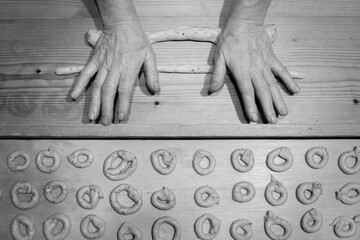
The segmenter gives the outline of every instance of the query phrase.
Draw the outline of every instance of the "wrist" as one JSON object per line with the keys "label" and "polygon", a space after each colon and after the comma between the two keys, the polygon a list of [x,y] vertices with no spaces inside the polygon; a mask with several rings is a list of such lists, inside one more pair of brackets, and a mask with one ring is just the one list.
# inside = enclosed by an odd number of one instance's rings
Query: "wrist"
{"label": "wrist", "polygon": [[268,8],[271,2],[271,0],[234,0],[231,12],[229,16],[228,22],[231,22],[231,24],[235,24],[238,22],[243,22],[252,25],[258,26],[262,26],[264,23],[265,16]]}

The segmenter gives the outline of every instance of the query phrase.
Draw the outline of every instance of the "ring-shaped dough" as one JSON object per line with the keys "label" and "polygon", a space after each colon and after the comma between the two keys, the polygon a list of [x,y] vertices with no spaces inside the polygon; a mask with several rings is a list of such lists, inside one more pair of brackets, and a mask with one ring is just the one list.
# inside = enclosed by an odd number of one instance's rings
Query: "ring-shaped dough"
{"label": "ring-shaped dough", "polygon": [[201,207],[208,208],[220,203],[220,198],[216,190],[209,186],[201,186],[195,191],[194,195],[194,199],[197,205]]}
{"label": "ring-shaped dough", "polygon": [[102,190],[99,186],[95,185],[87,185],[82,187],[77,191],[76,195],[76,199],[78,203],[80,206],[81,207],[85,209],[94,209],[97,205],[99,200],[104,198],[104,196]]}
{"label": "ring-shaped dough", "polygon": [[349,218],[345,216],[339,216],[341,217],[337,217],[330,225],[331,226],[333,226],[334,233],[335,233],[337,237],[342,238],[348,238],[352,237],[356,234],[357,230],[356,222],[352,219]]}
{"label": "ring-shaped dough", "polygon": [[[120,184],[111,191],[110,196],[110,204],[114,210],[118,213],[122,215],[128,215],[133,214],[140,210],[140,207],[141,209],[143,203],[142,194],[141,192],[130,185],[128,184]],[[126,207],[120,204],[118,198],[119,194],[123,191],[127,191],[127,196],[135,203],[130,207]]]}
{"label": "ring-shaped dough", "polygon": [[181,227],[177,220],[173,218],[168,216],[164,216],[157,219],[154,223],[152,227],[152,239],[155,240],[163,240],[162,236],[161,238],[160,235],[160,226],[163,224],[167,224],[173,227],[174,231],[174,236],[173,234],[172,240],[180,240],[181,238]]}
{"label": "ring-shaped dough", "polygon": [[[54,181],[49,182],[45,185],[44,190],[44,195],[48,202],[55,203],[55,204],[59,203],[63,201],[67,198],[69,192],[69,188],[67,184],[63,182],[58,180],[54,180]],[[53,192],[56,188],[60,188],[60,193],[58,196],[54,196],[53,193]]]}
{"label": "ring-shaped dough", "polygon": [[[283,204],[287,201],[288,195],[288,193],[286,189],[281,182],[277,181],[271,174],[271,180],[267,186],[265,190],[265,197],[269,204],[273,205],[274,206],[278,206]],[[275,193],[279,194],[279,198],[276,199],[273,193]]]}
{"label": "ring-shaped dough", "polygon": [[[176,154],[163,149],[159,149],[159,150],[153,152],[150,157],[153,168],[159,173],[163,175],[167,175],[172,173],[175,169],[176,168],[177,160]],[[163,165],[161,163],[162,161]]]}
{"label": "ring-shaped dough", "polygon": [[156,208],[160,210],[169,210],[173,208],[176,204],[176,197],[174,193],[168,188],[167,187],[163,187],[162,189],[155,192],[151,195],[151,204]]}
{"label": "ring-shaped dough", "polygon": [[[221,225],[221,221],[213,215],[211,214],[203,214],[203,215],[199,217],[196,221],[194,225],[194,229],[196,236],[200,239],[205,240],[209,240],[213,239],[218,235]],[[204,233],[203,228],[203,226],[206,221],[209,221],[210,225],[210,228],[208,232],[206,233]]]}
{"label": "ring-shaped dough", "polygon": [[[231,237],[235,240],[249,240],[251,239],[253,235],[252,226],[252,222],[246,219],[238,219],[233,222],[232,223],[230,227],[230,233]],[[242,234],[239,233],[238,230],[240,228],[242,229],[244,233]]]}
{"label": "ring-shaped dough", "polygon": [[[96,239],[100,238],[105,234],[106,230],[106,223],[104,220],[93,214],[90,214],[83,218],[80,224],[80,231],[83,236],[84,237],[88,239]],[[91,231],[90,229],[90,225],[91,225],[94,227],[95,231]]]}
{"label": "ring-shaped dough", "polygon": [[[247,181],[242,181],[235,184],[232,191],[232,199],[237,202],[242,203],[248,202],[252,200],[255,197],[256,191],[252,183],[251,183]],[[243,193],[242,190],[245,190],[246,192],[247,193]]]}
{"label": "ring-shaped dough", "polygon": [[[299,185],[296,190],[296,196],[299,201],[301,203],[306,205],[311,204],[317,201],[317,200],[323,192],[322,188],[322,184],[318,182],[304,182]],[[306,196],[306,192],[310,192],[310,196],[308,197]]]}
{"label": "ring-shaped dough", "polygon": [[[320,169],[326,166],[327,163],[329,159],[329,154],[327,148],[323,147],[312,147],[306,152],[305,159],[307,163],[311,168],[316,169]],[[320,161],[319,162],[315,162],[314,157],[316,155],[320,157]]]}
{"label": "ring-shaped dough", "polygon": [[[19,182],[15,184],[14,184],[12,188],[11,189],[11,199],[14,206],[21,210],[26,210],[34,208],[38,203],[39,201],[39,192],[36,186],[32,184],[29,182]],[[23,201],[19,198],[19,194],[30,194],[32,195],[30,200],[28,201]]]}
{"label": "ring-shaped dough", "polygon": [[[264,218],[264,226],[265,232],[268,237],[273,240],[284,240],[288,239],[291,235],[292,231],[291,225],[284,219],[280,217],[274,215],[272,211],[267,211],[267,212]],[[273,225],[277,225],[281,227],[284,231],[282,235],[279,235],[273,232],[272,227]]]}
{"label": "ring-shaped dough", "polygon": [[[345,152],[340,155],[338,162],[339,168],[346,174],[350,174],[348,175],[354,174],[360,171],[360,147],[358,146],[359,147],[355,147],[354,150]],[[355,158],[355,163],[353,166],[349,166],[347,163],[347,159],[350,158]]]}
{"label": "ring-shaped dough", "polygon": [[[55,147],[51,146],[46,150],[40,151],[36,156],[35,162],[37,167],[41,172],[49,174],[55,172],[60,166],[62,161],[61,156]],[[51,165],[49,165],[45,164],[44,159],[47,158],[54,160],[53,161]]]}
{"label": "ring-shaped dough", "polygon": [[120,226],[120,227],[117,233],[117,240],[126,240],[130,239],[126,236],[131,236],[131,240],[142,240],[143,237],[142,232],[138,227],[132,224],[125,222]]}
{"label": "ring-shaped dough", "polygon": [[[85,168],[90,166],[94,160],[94,157],[91,151],[87,149],[80,149],[67,156],[67,158],[70,164],[77,168]],[[83,156],[87,158],[83,161],[80,161],[80,156]]]}
{"label": "ring-shaped dough", "polygon": [[[126,179],[127,178],[134,173],[138,165],[137,160],[134,154],[130,152],[123,150],[118,150],[109,155],[104,162],[103,169],[104,175],[111,180],[115,181],[122,180]],[[120,158],[121,162],[115,167],[113,165],[114,161],[119,158]]]}
{"label": "ring-shaped dough", "polygon": [[[36,232],[36,228],[34,220],[26,215],[20,214],[15,217],[11,222],[10,233],[14,240],[32,240],[35,238]],[[23,225],[26,232],[26,234],[23,234],[20,230],[20,226]]]}
{"label": "ring-shaped dough", "polygon": [[[200,175],[205,176],[203,175],[207,175],[213,172],[216,166],[216,160],[214,156],[209,152],[205,150],[201,149],[200,149],[196,151],[193,157],[193,167],[196,172]],[[209,162],[208,166],[204,168],[200,166],[201,161],[205,158],[207,158]]]}
{"label": "ring-shaped dough", "polygon": [[[14,172],[20,171],[24,171],[25,170],[29,167],[30,163],[30,157],[26,152],[18,150],[19,151],[15,151],[10,154],[7,159],[7,165],[10,170]],[[15,159],[19,157],[20,157],[26,161],[22,164],[16,164]]]}
{"label": "ring-shaped dough", "polygon": [[243,173],[250,171],[254,166],[254,156],[253,152],[249,149],[246,149],[241,148],[234,150],[231,155],[231,161],[232,165],[234,168],[236,170]]}
{"label": "ring-shaped dough", "polygon": [[[284,147],[280,147],[273,150],[268,154],[266,160],[266,164],[268,167],[270,169],[275,172],[282,172],[288,170],[293,164],[293,156],[289,148],[282,146]],[[278,157],[286,161],[280,164],[276,164],[275,162],[275,158]]]}
{"label": "ring-shaped dough", "polygon": [[[58,213],[51,216],[43,222],[43,231],[44,237],[48,240],[62,240],[66,238],[70,232],[71,228],[71,222],[70,218],[66,215],[61,213]],[[62,225],[60,231],[54,231],[59,221]]]}
{"label": "ring-shaped dough", "polygon": [[323,221],[321,213],[316,209],[313,208],[309,210],[302,216],[300,225],[303,230],[308,233],[313,233],[319,231],[322,226]]}
{"label": "ring-shaped dough", "polygon": [[[356,203],[360,202],[360,184],[352,182],[352,183],[345,184],[340,190],[335,192],[336,196],[336,199],[340,201],[345,204],[350,205],[356,204]],[[351,195],[350,193],[351,191],[355,191],[356,193],[356,195]]]}

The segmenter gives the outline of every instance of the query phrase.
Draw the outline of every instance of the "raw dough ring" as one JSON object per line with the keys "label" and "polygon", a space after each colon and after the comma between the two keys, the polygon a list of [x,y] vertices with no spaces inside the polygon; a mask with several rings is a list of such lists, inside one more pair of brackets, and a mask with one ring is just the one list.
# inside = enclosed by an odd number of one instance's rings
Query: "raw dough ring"
{"label": "raw dough ring", "polygon": [[[67,198],[69,190],[68,185],[62,181],[56,180],[47,183],[44,188],[44,195],[45,197],[49,202],[57,204],[63,201]],[[54,197],[52,193],[56,188],[60,188],[61,189],[61,193],[57,196]]]}
{"label": "raw dough ring", "polygon": [[[85,209],[94,209],[97,205],[99,200],[104,198],[104,196],[102,190],[99,186],[95,185],[87,185],[82,187],[77,191],[76,195],[76,199],[78,203],[80,206],[81,207]],[[84,196],[88,195],[88,199]]]}
{"label": "raw dough ring", "polygon": [[[10,154],[7,159],[7,164],[9,169],[14,172],[20,171],[24,171],[25,170],[29,167],[30,163],[30,156],[25,152],[18,150],[19,151],[15,151]],[[20,157],[24,159],[26,161],[22,164],[19,164],[21,165],[15,163],[15,159],[17,158]]]}
{"label": "raw dough ring", "polygon": [[[218,235],[221,225],[221,221],[213,215],[211,214],[203,214],[203,215],[199,217],[196,221],[194,225],[194,229],[196,236],[200,239],[205,240],[209,240],[213,239]],[[210,228],[208,233],[204,233],[203,228],[205,221],[209,221],[210,225]]]}
{"label": "raw dough ring", "polygon": [[[94,160],[94,157],[91,151],[87,149],[79,149],[68,156],[67,158],[70,164],[77,168],[85,168],[90,166]],[[82,161],[80,161],[80,156],[85,156],[86,158],[86,160]]]}
{"label": "raw dough ring", "polygon": [[[282,172],[288,170],[293,164],[293,157],[291,152],[289,148],[284,146],[275,149],[268,154],[267,156],[266,163],[269,169],[270,169],[275,172]],[[277,164],[274,162],[276,157],[279,157],[286,161],[280,164]]]}
{"label": "raw dough ring", "polygon": [[[11,189],[11,199],[14,206],[21,210],[26,210],[34,208],[38,203],[39,201],[39,192],[36,186],[35,186],[29,182],[19,182],[15,184],[14,184],[12,188]],[[24,194],[32,194],[31,200],[27,201],[22,201],[20,200],[18,195],[19,193]]]}
{"label": "raw dough ring", "polygon": [[[360,202],[360,185],[359,183],[355,183],[353,182],[354,183],[349,183],[344,185],[340,190],[335,192],[336,196],[336,199],[340,201],[345,204],[350,205],[356,204],[356,203]],[[351,191],[355,191],[357,194],[354,196],[349,195],[349,194]]]}
{"label": "raw dough ring", "polygon": [[[216,190],[209,186],[201,186],[195,191],[194,195],[194,199],[196,203],[198,206],[206,208],[211,207],[217,204],[219,204],[220,200],[220,198]],[[203,197],[205,194],[205,198]]]}
{"label": "raw dough ring", "polygon": [[[346,174],[350,174],[348,175],[354,174],[360,171],[360,147],[355,147],[354,150],[345,152],[340,155],[338,162],[339,168]],[[354,158],[355,158],[355,164],[351,167],[347,165],[347,159],[351,157]]]}
{"label": "raw dough ring", "polygon": [[[264,218],[264,224],[265,232],[270,239],[275,240],[284,240],[288,239],[291,235],[292,231],[291,225],[284,219],[280,217],[274,215],[272,211],[270,210],[269,212],[268,210]],[[273,225],[277,225],[281,227],[284,231],[285,232],[281,235],[278,235],[273,232],[271,228]]]}
{"label": "raw dough ring", "polygon": [[[62,160],[60,155],[56,149],[52,146],[51,146],[46,150],[40,151],[37,155],[35,161],[37,168],[42,172],[47,173],[49,174],[54,172],[60,167],[61,163]],[[53,161],[52,165],[49,166],[45,164],[44,159],[45,158],[49,158],[53,159]]]}
{"label": "raw dough ring", "polygon": [[[327,163],[329,159],[329,154],[327,148],[323,147],[312,147],[306,152],[305,159],[307,163],[311,168],[316,169],[320,169],[326,166]],[[317,163],[315,162],[314,157],[315,155],[319,156],[321,158],[319,162]]]}
{"label": "raw dough ring", "polygon": [[[44,221],[43,226],[43,231],[44,237],[48,240],[62,240],[66,238],[70,232],[71,228],[71,222],[70,218],[66,215],[61,213],[57,213],[49,217],[49,218]],[[62,227],[60,231],[55,233],[54,231],[58,222],[62,222]]]}
{"label": "raw dough ring", "polygon": [[[301,203],[306,205],[311,204],[317,201],[317,200],[323,192],[322,188],[322,184],[318,182],[304,182],[299,185],[296,190],[296,196],[299,201]],[[310,192],[310,196],[308,197],[306,196],[306,192]]]}
{"label": "raw dough ring", "polygon": [[323,221],[321,213],[316,209],[313,208],[309,210],[302,216],[300,225],[303,230],[308,233],[313,233],[319,231],[322,226]]}
{"label": "raw dough ring", "polygon": [[[128,215],[133,214],[140,210],[140,207],[141,209],[143,203],[142,194],[140,191],[132,187],[131,185],[127,184],[120,184],[111,191],[110,196],[110,203],[113,209],[118,213],[122,215]],[[130,207],[126,207],[120,204],[118,200],[118,196],[122,191],[126,191],[128,197],[135,203]]]}
{"label": "raw dough ring", "polygon": [[[84,237],[88,239],[97,239],[101,237],[105,234],[106,230],[106,222],[102,219],[95,215],[91,214],[83,218],[80,224],[80,231],[83,236]],[[95,231],[91,231],[90,228],[90,224],[92,224],[95,229]]]}
{"label": "raw dough ring", "polygon": [[[196,151],[193,157],[193,167],[196,172],[200,175],[205,176],[203,175],[207,175],[213,172],[215,168],[216,164],[216,160],[214,156],[209,152],[205,150],[201,149],[200,149]],[[209,162],[208,166],[204,168],[203,169],[200,165],[200,162],[205,158],[207,158]]]}
{"label": "raw dough ring", "polygon": [[235,150],[234,150],[231,155],[231,162],[234,169],[242,173],[250,171],[253,168],[254,164],[254,156],[253,152],[249,149],[246,149],[240,148]]}
{"label": "raw dough ring", "polygon": [[[237,202],[242,203],[248,202],[252,200],[255,197],[256,191],[252,183],[251,183],[247,181],[242,181],[235,184],[232,191],[232,199]],[[241,189],[246,191],[246,193],[242,193]]]}
{"label": "raw dough ring", "polygon": [[127,236],[131,235],[131,240],[142,240],[143,236],[141,230],[136,226],[126,222],[124,222],[120,227],[117,234],[117,239],[120,240],[128,240]]}
{"label": "raw dough ring", "polygon": [[[252,228],[252,224],[249,220],[245,219],[238,219],[233,222],[230,227],[230,234],[234,240],[250,240],[252,237],[253,233]],[[236,230],[240,228],[245,232],[242,234],[241,234]]]}
{"label": "raw dough ring", "polygon": [[[177,162],[176,154],[163,149],[159,149],[159,150],[153,152],[150,157],[152,165],[157,172],[163,175],[167,175],[172,173],[175,170]],[[163,165],[159,162],[162,161]]]}
{"label": "raw dough ring", "polygon": [[344,216],[337,217],[337,218],[329,225],[334,227],[334,233],[340,238],[348,238],[352,237],[356,234],[357,230],[356,222],[357,223],[359,223],[360,221],[360,214],[352,219],[349,218]]}
{"label": "raw dough ring", "polygon": [[[118,150],[109,155],[104,162],[103,169],[104,175],[111,180],[115,181],[122,180],[126,179],[127,178],[134,173],[138,165],[137,160],[133,153],[123,150]],[[122,159],[119,165],[115,167],[112,166],[114,161],[118,158]]]}
{"label": "raw dough ring", "polygon": [[157,219],[154,223],[152,227],[152,239],[155,240],[163,240],[162,236],[161,238],[160,235],[160,226],[165,223],[168,224],[174,228],[174,234],[172,240],[180,240],[181,238],[181,227],[177,220],[173,218],[168,216],[164,216]]}
{"label": "raw dough ring", "polygon": [[168,188],[167,187],[163,187],[162,189],[155,192],[151,195],[151,204],[156,208],[160,210],[169,210],[173,208],[175,206],[176,202],[176,197],[174,193]]}
{"label": "raw dough ring", "polygon": [[[11,226],[10,231],[12,236],[14,240],[32,240],[35,238],[36,232],[36,227],[33,219],[29,217],[26,215],[20,214],[15,217],[11,222]],[[23,225],[26,232],[25,236],[20,230],[20,225]]]}
{"label": "raw dough ring", "polygon": [[[271,180],[267,186],[265,190],[265,197],[269,204],[273,205],[274,206],[278,206],[283,204],[287,201],[288,195],[288,193],[286,189],[282,184],[282,183],[278,181],[271,175]],[[275,192],[279,194],[281,196],[277,199],[275,198],[273,194],[273,192]]]}

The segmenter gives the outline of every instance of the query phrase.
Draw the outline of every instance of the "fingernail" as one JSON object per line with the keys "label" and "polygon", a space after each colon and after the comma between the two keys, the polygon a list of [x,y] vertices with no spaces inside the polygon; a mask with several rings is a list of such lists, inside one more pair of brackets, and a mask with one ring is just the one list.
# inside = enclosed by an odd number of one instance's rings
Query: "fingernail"
{"label": "fingernail", "polygon": [[277,117],[276,119],[275,115],[271,115],[270,118],[270,123],[276,123],[277,121]]}
{"label": "fingernail", "polygon": [[294,85],[296,86],[294,87],[297,94],[298,93],[300,92],[300,87],[298,85]]}
{"label": "fingernail", "polygon": [[282,116],[286,115],[288,112],[287,108],[285,107],[283,108],[281,108],[280,111],[279,111]]}
{"label": "fingernail", "polygon": [[71,98],[74,99],[76,98],[77,94],[76,90],[75,92],[74,90],[71,94]]}
{"label": "fingernail", "polygon": [[95,116],[95,112],[91,112],[89,115],[89,119],[92,120],[94,120]]}
{"label": "fingernail", "polygon": [[105,125],[109,125],[109,123],[110,123],[108,118],[105,116],[103,117],[102,118],[102,124]]}
{"label": "fingernail", "polygon": [[251,116],[251,121],[253,122],[257,122],[258,120],[258,115],[256,113],[252,113]]}
{"label": "fingernail", "polygon": [[160,92],[161,88],[160,89],[160,85],[158,81],[157,81],[153,83],[153,86],[156,91],[156,92]]}
{"label": "fingernail", "polygon": [[216,82],[212,82],[209,89],[213,92],[214,91],[215,91],[218,85],[218,83]]}
{"label": "fingernail", "polygon": [[126,117],[125,113],[121,112],[118,114],[118,117],[120,121],[125,120],[125,116]]}

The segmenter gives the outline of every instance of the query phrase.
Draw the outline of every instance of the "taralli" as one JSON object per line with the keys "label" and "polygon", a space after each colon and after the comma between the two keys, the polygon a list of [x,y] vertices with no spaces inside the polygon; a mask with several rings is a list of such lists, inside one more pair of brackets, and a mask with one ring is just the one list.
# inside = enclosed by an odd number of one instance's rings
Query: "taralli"
{"label": "taralli", "polygon": [[159,149],[159,150],[153,152],[150,157],[151,162],[154,169],[159,173],[163,175],[167,175],[170,174],[175,170],[177,162],[176,154],[163,149]]}
{"label": "taralli", "polygon": [[[356,204],[356,203],[360,202],[360,184],[352,182],[345,185],[338,191],[335,192],[336,198],[338,200],[345,204],[350,205]],[[356,195],[352,195],[351,192],[354,191],[356,192]]]}
{"label": "taralli", "polygon": [[[345,152],[340,155],[338,162],[339,167],[345,174],[349,174],[349,175],[357,173],[360,171],[360,147],[358,146],[353,149],[355,150]],[[355,159],[355,163],[353,166],[349,166],[347,162],[347,161],[349,158],[353,158]]]}
{"label": "taralli", "polygon": [[[201,216],[195,221],[194,228],[195,233],[198,238],[204,240],[209,240],[213,239],[218,235],[221,225],[221,221],[213,215],[211,214],[204,214]],[[203,227],[206,221],[209,221],[210,227],[208,232],[206,234]]]}
{"label": "taralli", "polygon": [[[118,150],[109,155],[104,162],[103,169],[104,175],[111,180],[115,181],[122,180],[126,179],[127,178],[134,173],[138,165],[137,160],[133,153],[123,150]],[[117,158],[120,158],[121,162],[115,167],[114,168],[113,164]]]}
{"label": "taralli", "polygon": [[173,227],[174,231],[173,237],[170,239],[175,240],[180,240],[181,238],[181,227],[177,220],[173,218],[168,216],[164,216],[157,219],[154,223],[152,227],[152,240],[162,240],[165,238],[160,237],[160,226],[163,224],[167,224]]}
{"label": "taralli", "polygon": [[[314,203],[320,196],[323,192],[322,188],[322,184],[318,182],[304,182],[299,185],[296,190],[296,196],[297,198],[301,203],[306,205]],[[306,193],[310,193],[308,197]]]}
{"label": "taralli", "polygon": [[[201,149],[200,149],[196,151],[193,157],[193,167],[196,172],[200,175],[207,175],[213,172],[215,168],[216,164],[216,160],[214,156],[209,152],[205,150]],[[201,161],[203,161],[205,157],[206,158],[207,158],[209,162],[208,166],[204,168],[200,166]]]}
{"label": "taralli", "polygon": [[[327,148],[323,147],[312,147],[306,152],[305,159],[307,163],[311,168],[316,169],[320,169],[326,166],[327,163],[329,159],[329,154]],[[319,162],[315,162],[315,158],[314,160],[315,155],[319,156],[320,158]]]}
{"label": "taralli", "polygon": [[[87,216],[83,218],[80,224],[80,231],[84,238],[85,237],[87,239],[96,239],[100,238],[105,234],[106,230],[106,222],[102,219],[95,215],[91,214],[92,215],[87,215]],[[96,231],[91,231],[90,228],[91,224],[95,230]]]}
{"label": "taralli", "polygon": [[[85,168],[90,166],[94,160],[94,157],[91,151],[87,149],[80,149],[67,156],[67,158],[70,164],[77,168]],[[85,157],[85,160],[80,160],[81,155]]]}
{"label": "taralli", "polygon": [[[49,202],[57,204],[63,201],[67,198],[69,191],[68,185],[62,181],[56,180],[47,183],[44,188],[44,195],[45,197]],[[54,196],[54,190],[58,188],[60,188],[60,194],[56,196]]]}
{"label": "taralli", "polygon": [[[39,192],[36,186],[35,186],[29,182],[19,182],[15,184],[14,184],[12,188],[11,189],[11,199],[14,206],[21,210],[26,210],[34,208],[38,203],[39,201]],[[30,194],[32,195],[30,200],[26,201],[21,201],[20,197],[19,199],[19,194]]]}
{"label": "taralli", "polygon": [[208,186],[201,186],[195,191],[194,195],[194,199],[196,203],[198,206],[206,208],[211,207],[217,204],[219,204],[220,200],[220,198],[217,192],[212,187]]}
{"label": "taralli", "polygon": [[99,200],[104,198],[104,196],[102,190],[99,186],[95,185],[87,185],[82,187],[77,191],[76,195],[76,199],[78,203],[82,208],[87,209],[94,209],[97,205]]}
{"label": "taralli", "polygon": [[302,229],[306,232],[309,233],[313,233],[319,231],[322,226],[323,221],[321,213],[317,210],[313,208],[308,211],[302,216],[300,224]]}
{"label": "taralli", "polygon": [[151,196],[151,204],[156,208],[160,210],[169,210],[173,208],[176,204],[176,197],[174,193],[168,188],[167,187],[163,187],[161,190],[154,192]]}
{"label": "taralli", "polygon": [[[55,148],[51,146],[46,150],[44,150],[38,153],[35,160],[36,165],[38,169],[42,172],[47,173],[49,174],[54,172],[60,167],[62,160],[60,155],[56,149],[57,148]],[[53,159],[51,160],[53,161],[51,165],[47,165],[44,160],[45,160],[45,158]]]}
{"label": "taralli", "polygon": [[[230,233],[231,237],[235,240],[249,240],[251,239],[253,234],[252,227],[252,222],[246,219],[240,219],[233,221],[230,227]],[[238,230],[240,227],[244,233],[242,234],[240,234]]]}
{"label": "taralli", "polygon": [[[266,163],[269,169],[270,169],[275,172],[282,172],[288,170],[293,164],[293,157],[291,152],[289,148],[284,146],[275,149],[268,154],[266,159]],[[276,164],[275,162],[275,158],[278,157],[279,157],[284,160],[284,162],[279,164]]]}
{"label": "taralli", "polygon": [[[110,196],[110,204],[114,210],[118,213],[122,215],[128,215],[133,214],[140,210],[140,207],[141,209],[143,203],[142,194],[140,191],[132,187],[131,185],[127,184],[120,184],[120,185],[116,187],[111,191]],[[119,194],[123,191],[127,191],[127,195],[134,203],[131,207],[126,207],[120,204],[118,198]]]}
{"label": "taralli", "polygon": [[[25,170],[29,167],[30,163],[30,156],[25,152],[19,150],[14,152],[13,152],[8,156],[7,161],[7,165],[10,170],[14,172],[20,171],[24,171]],[[16,164],[16,159],[20,157],[24,160],[24,163],[20,164]]]}
{"label": "taralli", "polygon": [[231,162],[234,169],[240,172],[247,172],[251,170],[253,168],[254,164],[254,155],[252,151],[248,149],[246,149],[240,148],[233,151],[231,155]]}
{"label": "taralli", "polygon": [[[61,213],[58,213],[51,216],[43,222],[43,231],[44,237],[48,240],[62,240],[66,238],[70,232],[71,228],[71,222],[70,218],[66,215]],[[57,225],[58,225],[58,222],[61,222],[61,229],[59,230],[55,230]]]}
{"label": "taralli", "polygon": [[[17,215],[11,222],[10,233],[14,240],[32,240],[35,238],[36,232],[36,227],[33,219],[32,219],[26,215],[20,214],[22,215]],[[23,225],[25,230],[25,234],[21,232],[20,227],[22,225]]]}
{"label": "taralli", "polygon": [[252,200],[255,197],[256,191],[252,183],[251,183],[247,181],[242,181],[235,184],[232,191],[232,199],[237,202],[242,203],[248,202]]}
{"label": "taralli", "polygon": [[[283,204],[287,201],[288,195],[288,193],[286,189],[282,184],[282,183],[278,181],[271,175],[271,180],[267,186],[265,190],[265,197],[269,204],[273,205],[274,206],[278,206]],[[279,194],[279,198],[276,199],[274,196],[274,192],[278,194]]]}
{"label": "taralli", "polygon": [[142,240],[143,236],[141,230],[136,226],[126,222],[124,222],[120,227],[117,233],[117,240],[128,240],[129,238],[128,237],[130,234],[131,238],[130,239],[133,240]]}
{"label": "taralli", "polygon": [[335,233],[337,237],[342,238],[348,238],[352,237],[356,234],[357,230],[356,222],[357,223],[359,223],[360,221],[360,214],[352,219],[345,216],[341,216],[336,218],[330,225],[331,226],[333,226],[334,233]]}
{"label": "taralli", "polygon": [[[292,229],[290,224],[284,219],[280,217],[274,215],[272,211],[267,211],[267,212],[264,218],[264,226],[265,232],[270,239],[275,240],[284,240],[289,239],[292,233]],[[272,227],[273,225],[277,225],[281,227],[283,229],[283,233],[280,235],[277,234],[273,232]]]}

